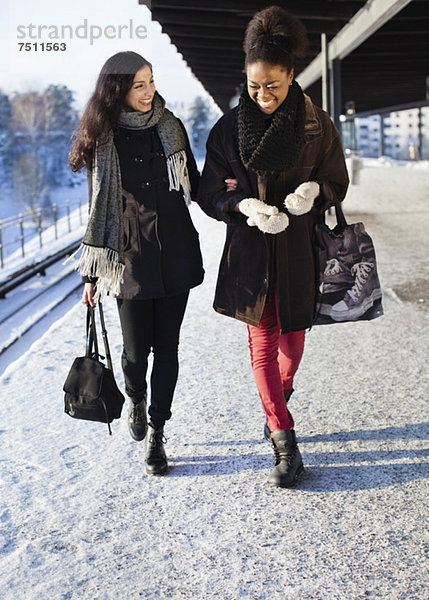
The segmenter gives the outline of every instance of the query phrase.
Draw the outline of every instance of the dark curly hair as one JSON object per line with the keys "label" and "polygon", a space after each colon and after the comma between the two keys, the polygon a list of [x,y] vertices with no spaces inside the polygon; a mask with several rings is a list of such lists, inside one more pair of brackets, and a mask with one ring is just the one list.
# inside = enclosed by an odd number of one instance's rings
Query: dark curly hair
{"label": "dark curly hair", "polygon": [[243,44],[243,48],[246,55],[245,66],[260,61],[275,65],[280,65],[289,71],[293,68],[295,56],[304,56],[308,46],[308,40],[306,30],[303,24],[286,10],[278,6],[270,6],[256,13],[248,24]]}
{"label": "dark curly hair", "polygon": [[97,139],[107,125],[115,128],[127,94],[132,86],[135,75],[143,66],[148,66],[152,72],[152,65],[140,55],[131,51],[123,51],[112,56],[104,63],[97,80],[95,90],[88,103],[81,120],[73,137],[73,145],[69,155],[69,164],[74,172],[80,171],[83,167],[91,168],[94,150]]}

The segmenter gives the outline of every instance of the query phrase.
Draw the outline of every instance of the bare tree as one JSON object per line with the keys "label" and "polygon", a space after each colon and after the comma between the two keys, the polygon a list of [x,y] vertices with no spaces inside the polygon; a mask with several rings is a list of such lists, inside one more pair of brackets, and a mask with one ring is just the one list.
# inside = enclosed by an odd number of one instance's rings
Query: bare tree
{"label": "bare tree", "polygon": [[17,198],[33,213],[35,204],[43,204],[48,210],[50,204],[49,191],[58,186],[70,183],[72,176],[67,160],[69,139],[77,120],[77,114],[73,107],[73,94],[67,87],[51,85],[42,93],[33,90],[20,94],[15,94],[12,100],[14,147],[14,157],[12,173],[13,185]]}

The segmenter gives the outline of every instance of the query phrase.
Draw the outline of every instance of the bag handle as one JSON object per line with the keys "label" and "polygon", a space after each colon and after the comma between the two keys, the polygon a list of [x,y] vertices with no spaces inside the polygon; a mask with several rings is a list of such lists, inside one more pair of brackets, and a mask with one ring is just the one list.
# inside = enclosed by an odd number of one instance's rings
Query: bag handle
{"label": "bag handle", "polygon": [[[88,304],[86,323],[86,335],[87,339],[86,350],[86,357],[95,355],[97,360],[100,358],[96,328],[95,309]],[[98,301],[99,312],[106,358],[107,366],[113,373],[113,368],[107,334],[107,331],[104,318],[104,314],[101,301]],[[92,351],[94,346],[94,352]]]}
{"label": "bag handle", "polygon": [[99,360],[99,355],[97,335],[96,331],[95,314],[94,308],[88,305],[87,311],[86,324],[86,356],[91,357],[95,354],[96,359]]}
{"label": "bag handle", "polygon": [[334,206],[335,206],[335,211],[336,215],[337,223],[342,229],[346,228],[348,224],[342,209],[341,202],[336,202]]}

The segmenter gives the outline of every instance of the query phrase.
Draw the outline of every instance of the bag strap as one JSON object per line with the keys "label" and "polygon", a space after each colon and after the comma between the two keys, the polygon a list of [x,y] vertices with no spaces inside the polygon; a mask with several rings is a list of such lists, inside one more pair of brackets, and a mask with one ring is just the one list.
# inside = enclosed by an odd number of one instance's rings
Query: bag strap
{"label": "bag strap", "polygon": [[[98,304],[100,317],[100,321],[102,329],[102,335],[104,343],[107,365],[107,366],[111,371],[113,373],[112,361],[111,360],[110,350],[108,342],[106,326],[105,325],[104,314],[101,301],[99,299]],[[109,434],[112,435],[112,431],[110,425],[108,421],[108,415],[107,408],[105,402],[101,399],[102,404],[106,415],[106,421],[108,426]],[[94,324],[94,332],[95,330],[95,323]],[[93,321],[95,322],[95,317]]]}
{"label": "bag strap", "polygon": [[335,205],[335,211],[336,215],[337,223],[342,229],[346,228],[348,224],[342,209],[341,202],[336,202]]}
{"label": "bag strap", "polygon": [[[86,357],[95,356],[98,361],[100,358],[96,328],[95,309],[89,305],[88,305],[86,321]],[[107,334],[107,331],[104,318],[104,314],[101,301],[98,301],[100,320],[105,351],[105,356],[108,368],[113,372],[113,368]]]}
{"label": "bag strap", "polygon": [[106,356],[107,366],[113,373],[113,369],[110,351],[104,317],[104,313],[103,311],[102,304],[99,300],[98,304],[100,316],[100,321],[102,329],[102,335],[104,343],[105,351]]}
{"label": "bag strap", "polygon": [[88,305],[87,311],[86,324],[86,356],[91,357],[95,354],[96,359],[99,360],[99,355],[97,335],[96,331],[95,314],[94,308]]}

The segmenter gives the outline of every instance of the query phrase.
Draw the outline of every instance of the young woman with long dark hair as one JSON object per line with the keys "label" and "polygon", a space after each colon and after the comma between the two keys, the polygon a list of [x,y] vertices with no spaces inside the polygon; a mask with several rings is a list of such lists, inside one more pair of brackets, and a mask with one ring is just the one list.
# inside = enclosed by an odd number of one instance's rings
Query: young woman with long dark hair
{"label": "young woman with long dark hair", "polygon": [[[294,58],[306,49],[306,33],[302,24],[280,7],[273,6],[256,13],[248,25],[244,42],[246,79],[238,106],[223,116],[213,128],[208,140],[206,161],[200,184],[200,204],[209,216],[227,222],[227,236],[219,270],[214,306],[216,311],[247,323],[253,372],[266,417],[265,435],[271,442],[275,456],[275,465],[268,480],[271,485],[285,488],[293,485],[304,468],[296,440],[293,417],[287,405],[293,391],[294,376],[302,358],[306,329],[312,325],[315,305],[316,274],[312,243],[314,224],[322,221],[324,211],[346,195],[348,178],[339,134],[328,115],[305,95],[294,78]],[[223,185],[226,178],[230,183],[227,191]],[[229,191],[235,182],[235,191]]]}
{"label": "young woman with long dark hair", "polygon": [[[199,175],[183,124],[165,106],[165,101],[156,91],[151,64],[135,52],[120,52],[107,60],[99,75],[94,92],[82,117],[69,158],[73,172],[86,168],[88,173],[90,212],[78,267],[85,280],[83,302],[94,306],[101,293],[106,290],[116,296],[123,338],[122,365],[127,393],[131,400],[128,421],[130,434],[136,442],[147,438],[145,463],[147,474],[162,475],[169,470],[164,445],[164,424],[171,416],[171,406],[178,375],[178,349],[180,328],[184,316],[190,289],[200,284],[204,275],[198,237],[190,217],[188,205],[197,192]],[[148,355],[152,349],[154,358],[150,381],[149,424],[146,416]]]}

